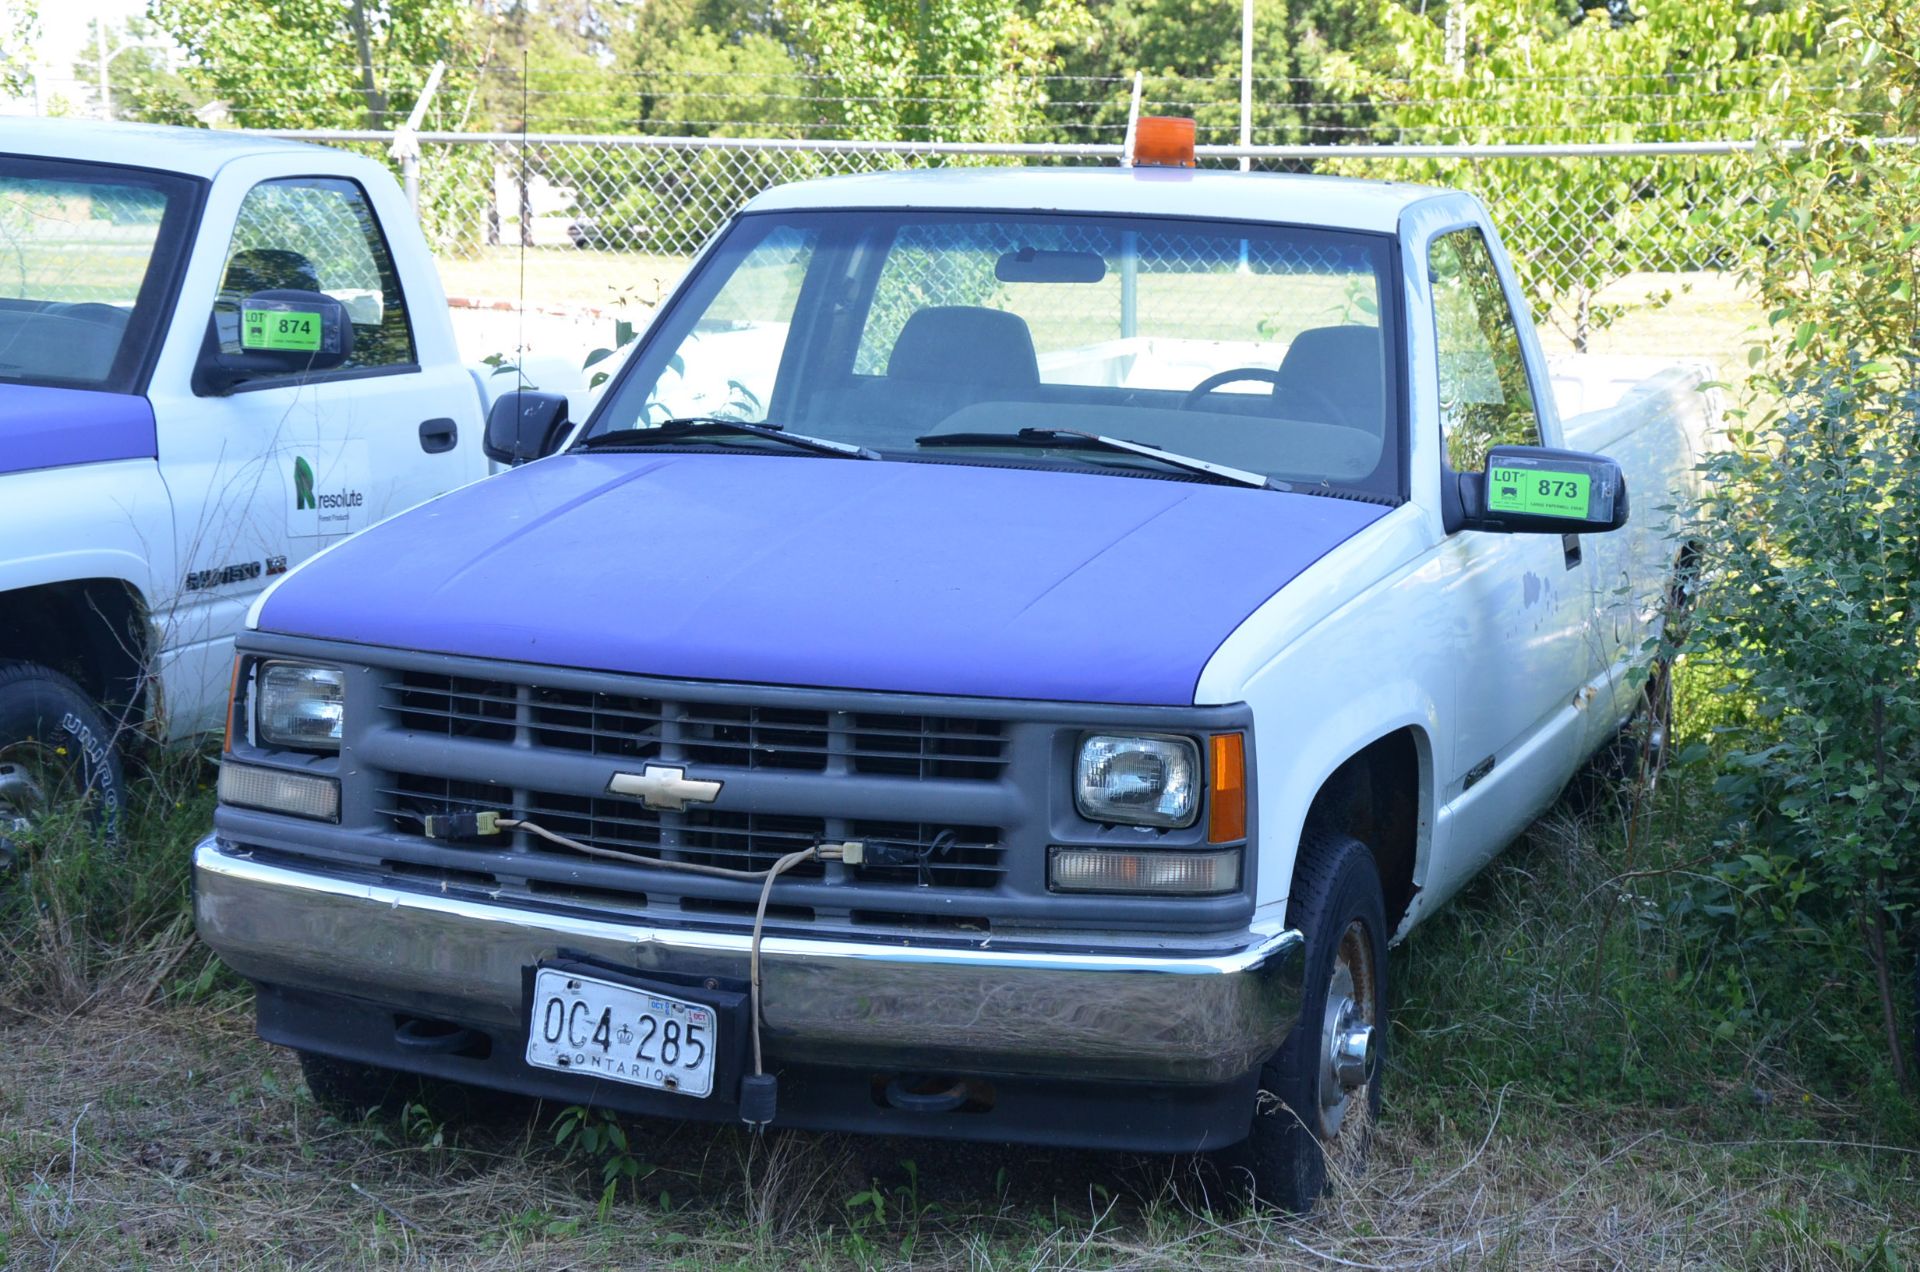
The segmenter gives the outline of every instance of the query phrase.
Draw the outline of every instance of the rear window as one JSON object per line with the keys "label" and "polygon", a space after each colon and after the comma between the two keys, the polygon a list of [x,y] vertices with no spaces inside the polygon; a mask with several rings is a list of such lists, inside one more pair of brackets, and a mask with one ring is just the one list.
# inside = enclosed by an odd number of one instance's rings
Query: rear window
{"label": "rear window", "polygon": [[139,387],[166,319],[165,310],[180,268],[196,185],[184,179],[132,170],[0,155],[0,381],[131,392]]}

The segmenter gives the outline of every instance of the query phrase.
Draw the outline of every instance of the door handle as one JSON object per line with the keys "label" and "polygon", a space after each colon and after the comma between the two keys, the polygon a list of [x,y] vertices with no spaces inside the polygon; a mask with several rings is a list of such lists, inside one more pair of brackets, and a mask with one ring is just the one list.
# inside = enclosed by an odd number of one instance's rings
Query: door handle
{"label": "door handle", "polygon": [[1563,535],[1563,550],[1566,570],[1571,570],[1579,566],[1582,560],[1582,550],[1579,535],[1569,533]]}
{"label": "door handle", "polygon": [[424,421],[419,427],[419,439],[422,450],[429,454],[439,454],[453,449],[458,441],[458,430],[456,422],[450,418],[437,418]]}

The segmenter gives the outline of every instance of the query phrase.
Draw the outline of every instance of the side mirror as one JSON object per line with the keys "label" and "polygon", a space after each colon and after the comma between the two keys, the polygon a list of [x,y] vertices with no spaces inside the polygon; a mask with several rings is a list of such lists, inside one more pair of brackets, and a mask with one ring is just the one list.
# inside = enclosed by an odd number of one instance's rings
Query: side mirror
{"label": "side mirror", "polygon": [[1615,461],[1593,454],[1530,446],[1497,446],[1490,451],[1485,473],[1457,475],[1465,528],[1498,533],[1598,533],[1618,529],[1628,521],[1629,503],[1624,475]]}
{"label": "side mirror", "polygon": [[[237,325],[231,312],[216,312],[208,348],[194,377],[197,391],[222,394],[246,381],[308,374],[335,369],[352,354],[353,330],[348,311],[340,301],[319,292],[287,289],[255,292],[240,302]],[[236,353],[224,349],[230,342],[239,344]]]}
{"label": "side mirror", "polygon": [[532,391],[509,391],[495,401],[489,411],[483,443],[484,454],[495,461],[515,466],[552,454],[558,447],[568,428],[568,400],[565,395]]}

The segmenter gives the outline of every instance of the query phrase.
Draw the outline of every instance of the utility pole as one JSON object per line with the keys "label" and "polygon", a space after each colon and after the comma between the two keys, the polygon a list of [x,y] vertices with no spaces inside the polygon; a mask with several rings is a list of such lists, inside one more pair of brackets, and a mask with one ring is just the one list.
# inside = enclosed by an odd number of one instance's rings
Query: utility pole
{"label": "utility pole", "polygon": [[[1239,144],[1244,148],[1252,145],[1252,85],[1254,6],[1253,0],[1243,0],[1241,54],[1241,91]],[[1240,160],[1240,171],[1250,171],[1251,161],[1249,156],[1243,155]]]}
{"label": "utility pole", "polygon": [[109,79],[107,45],[107,23],[104,14],[96,20],[97,47],[96,47],[100,118],[106,120],[112,120],[111,93]]}

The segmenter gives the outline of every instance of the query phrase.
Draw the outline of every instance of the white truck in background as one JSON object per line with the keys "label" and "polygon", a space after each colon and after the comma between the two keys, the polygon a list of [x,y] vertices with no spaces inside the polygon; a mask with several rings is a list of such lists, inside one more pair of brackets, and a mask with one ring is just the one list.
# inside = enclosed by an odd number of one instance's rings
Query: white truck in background
{"label": "white truck in background", "polygon": [[123,802],[120,744],[133,734],[166,742],[219,728],[230,679],[233,639],[253,601],[277,578],[343,536],[489,472],[480,437],[490,398],[513,380],[461,362],[435,265],[403,194],[379,163],[338,150],[218,132],[55,120],[0,124],[0,859],[8,855],[7,837],[53,799],[86,794],[97,817],[110,822]]}

